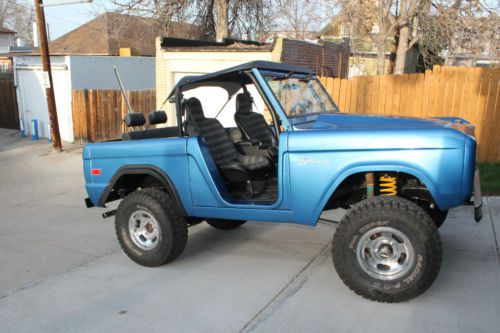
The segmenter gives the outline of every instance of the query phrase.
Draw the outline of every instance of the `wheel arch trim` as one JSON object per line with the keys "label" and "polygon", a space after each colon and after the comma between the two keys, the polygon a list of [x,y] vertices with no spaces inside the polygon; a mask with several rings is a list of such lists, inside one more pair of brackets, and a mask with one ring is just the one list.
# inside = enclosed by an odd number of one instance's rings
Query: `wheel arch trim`
{"label": "wheel arch trim", "polygon": [[104,207],[111,192],[116,183],[122,176],[131,175],[147,175],[151,176],[162,183],[165,187],[170,195],[179,212],[183,216],[187,216],[185,209],[174,184],[168,175],[158,167],[153,165],[126,165],[119,168],[115,173],[108,184],[103,191],[99,199],[99,206]]}
{"label": "wheel arch trim", "polygon": [[324,193],[320,201],[314,210],[313,215],[317,220],[324,208],[330,198],[343,181],[352,175],[360,173],[373,172],[379,172],[383,171],[390,172],[399,172],[406,173],[415,177],[421,181],[427,188],[438,205],[439,206],[437,190],[432,181],[423,173],[418,170],[400,165],[397,166],[393,165],[364,165],[346,169],[339,174]]}

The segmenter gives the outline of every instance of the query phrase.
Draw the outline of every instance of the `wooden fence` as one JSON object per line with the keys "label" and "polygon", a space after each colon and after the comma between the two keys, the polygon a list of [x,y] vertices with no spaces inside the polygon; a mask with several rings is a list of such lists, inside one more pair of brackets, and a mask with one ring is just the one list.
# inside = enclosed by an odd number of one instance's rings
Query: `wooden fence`
{"label": "wooden fence", "polygon": [[16,92],[13,80],[7,79],[0,79],[0,128],[19,129],[20,122],[19,121],[19,117],[17,105]]}
{"label": "wooden fence", "polygon": [[[109,140],[119,139],[123,133],[128,130],[125,126],[123,120],[127,110],[126,104],[124,98],[119,90],[72,90],[72,106],[73,122],[75,142],[81,142],[85,141],[94,142]],[[145,90],[131,91],[127,92],[132,108],[135,112],[143,112],[145,116],[156,109],[156,94],[154,89],[152,90]]]}
{"label": "wooden fence", "polygon": [[321,78],[322,83],[338,105],[342,112],[421,117],[443,116],[460,117],[465,119],[476,125],[476,135],[478,142],[478,157],[481,162],[500,162],[500,69],[496,69],[434,66],[433,72],[429,70],[424,74],[386,75],[366,77],[355,77],[351,79]]}

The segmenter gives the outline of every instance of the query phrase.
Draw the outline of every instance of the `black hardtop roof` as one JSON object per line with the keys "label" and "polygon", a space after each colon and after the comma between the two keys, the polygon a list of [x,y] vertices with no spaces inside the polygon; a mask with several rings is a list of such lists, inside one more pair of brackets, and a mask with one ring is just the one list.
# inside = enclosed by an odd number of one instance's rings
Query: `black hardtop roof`
{"label": "black hardtop roof", "polygon": [[290,72],[308,74],[314,74],[311,70],[305,67],[290,64],[267,61],[253,61],[215,72],[203,75],[197,75],[185,76],[178,82],[176,86],[181,87],[199,82],[218,80],[229,81],[234,77],[230,74],[237,74],[242,71],[249,70],[255,68],[264,70],[277,71]]}

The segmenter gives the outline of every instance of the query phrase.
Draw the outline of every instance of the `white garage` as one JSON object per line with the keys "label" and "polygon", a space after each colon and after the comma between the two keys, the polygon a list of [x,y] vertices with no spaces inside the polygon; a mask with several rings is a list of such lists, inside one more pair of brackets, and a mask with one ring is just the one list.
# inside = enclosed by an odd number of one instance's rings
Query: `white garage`
{"label": "white garage", "polygon": [[[155,89],[155,59],[151,57],[123,57],[65,55],[51,57],[54,90],[61,137],[63,141],[74,142],[73,129],[71,91],[81,89],[120,89],[113,70],[113,63],[117,66],[126,90]],[[47,139],[50,135],[48,129],[49,119],[45,91],[45,78],[42,70],[41,57],[36,55],[31,56],[17,56],[13,58],[15,83],[17,91],[19,118],[29,135],[31,131],[30,124],[33,119],[37,119],[39,136]]]}

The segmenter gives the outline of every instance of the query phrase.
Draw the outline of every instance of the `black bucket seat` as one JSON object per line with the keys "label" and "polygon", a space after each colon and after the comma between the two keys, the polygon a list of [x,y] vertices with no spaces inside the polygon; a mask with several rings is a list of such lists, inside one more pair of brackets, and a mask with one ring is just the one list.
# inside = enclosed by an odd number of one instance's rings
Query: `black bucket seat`
{"label": "black bucket seat", "polygon": [[252,105],[253,101],[251,95],[247,92],[236,95],[236,112],[234,118],[238,127],[248,139],[256,140],[260,141],[262,147],[265,148],[277,147],[277,141],[273,133],[262,115],[252,111]]}
{"label": "black bucket seat", "polygon": [[251,194],[255,194],[253,182],[257,180],[262,180],[267,178],[273,169],[273,165],[269,159],[263,156],[249,155],[242,155],[237,151],[221,123],[216,119],[205,117],[200,101],[197,98],[193,97],[186,101],[184,105],[187,119],[186,126],[189,135],[199,135],[208,147],[213,159],[220,171],[225,181],[231,183],[244,182],[251,186],[247,187]]}

